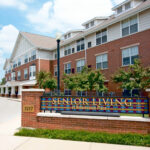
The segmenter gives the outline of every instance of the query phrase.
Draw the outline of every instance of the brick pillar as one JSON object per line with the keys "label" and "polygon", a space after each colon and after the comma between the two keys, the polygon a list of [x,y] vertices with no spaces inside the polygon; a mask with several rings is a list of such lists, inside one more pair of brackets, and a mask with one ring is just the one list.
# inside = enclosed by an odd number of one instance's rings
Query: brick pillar
{"label": "brick pillar", "polygon": [[[23,89],[22,92],[22,127],[27,127],[38,128],[37,119],[37,113],[41,112],[40,111],[40,103],[41,97],[43,94],[44,90],[42,89]],[[33,111],[28,112],[29,107],[30,108],[33,108]]]}
{"label": "brick pillar", "polygon": [[147,89],[146,92],[148,92],[149,104],[149,118],[150,116],[150,89]]}

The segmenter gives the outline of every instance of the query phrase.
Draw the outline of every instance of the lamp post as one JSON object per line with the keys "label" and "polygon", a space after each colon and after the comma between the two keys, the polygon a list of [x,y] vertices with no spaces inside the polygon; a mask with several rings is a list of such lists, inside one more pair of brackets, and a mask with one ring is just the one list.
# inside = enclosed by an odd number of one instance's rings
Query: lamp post
{"label": "lamp post", "polygon": [[60,95],[60,46],[61,34],[59,33],[56,34],[57,48],[57,94]]}

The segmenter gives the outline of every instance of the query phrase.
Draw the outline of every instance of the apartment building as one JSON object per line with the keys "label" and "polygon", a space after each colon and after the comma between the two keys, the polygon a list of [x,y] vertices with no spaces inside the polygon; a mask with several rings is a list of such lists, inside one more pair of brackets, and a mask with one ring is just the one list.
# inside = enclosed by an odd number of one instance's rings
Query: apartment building
{"label": "apartment building", "polygon": [[[118,90],[118,86],[111,82],[111,76],[120,68],[126,68],[130,65],[134,63],[134,58],[139,58],[144,66],[150,66],[150,0],[127,0],[111,9],[115,12],[110,16],[96,17],[82,24],[84,28],[80,30],[75,30],[69,31],[63,35],[63,39],[61,40],[60,51],[60,77],[62,77],[64,73],[68,74],[72,74],[80,72],[85,65],[92,69],[101,69],[102,73],[105,75],[106,79],[105,83],[110,91],[117,92]],[[23,88],[36,87],[36,83],[35,76],[36,72],[42,70],[51,71],[54,76],[57,76],[57,64],[56,39],[49,37],[24,32],[20,32],[17,39],[15,46],[10,58],[6,60],[4,67],[5,75],[7,82],[4,86],[0,86],[1,90],[1,95],[8,95],[14,96],[15,92],[19,97],[21,94],[21,89]],[[62,85],[62,91],[64,88],[62,83]]]}

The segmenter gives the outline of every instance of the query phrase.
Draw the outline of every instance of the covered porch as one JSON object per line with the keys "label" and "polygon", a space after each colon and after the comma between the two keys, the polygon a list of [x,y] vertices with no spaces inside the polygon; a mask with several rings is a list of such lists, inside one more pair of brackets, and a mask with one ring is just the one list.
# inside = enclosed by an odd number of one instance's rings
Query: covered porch
{"label": "covered porch", "polygon": [[36,80],[31,80],[33,81],[21,81],[23,82],[17,81],[10,81],[8,82],[4,85],[0,85],[0,96],[5,97],[17,98],[21,98],[22,94],[22,89],[35,88],[36,88]]}

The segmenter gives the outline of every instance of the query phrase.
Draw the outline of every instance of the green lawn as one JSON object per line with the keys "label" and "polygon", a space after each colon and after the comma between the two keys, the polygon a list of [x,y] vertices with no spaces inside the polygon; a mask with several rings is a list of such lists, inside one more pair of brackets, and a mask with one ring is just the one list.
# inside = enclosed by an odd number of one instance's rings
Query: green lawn
{"label": "green lawn", "polygon": [[106,143],[115,144],[128,145],[141,146],[145,146],[150,147],[150,135],[131,134],[114,134],[95,132],[80,131],[62,130],[57,130],[39,129],[34,129],[34,130],[22,128],[19,132],[15,133],[16,136],[23,136],[36,137],[52,139],[59,139],[77,141],[84,141],[89,142]]}
{"label": "green lawn", "polygon": [[[128,116],[139,117],[143,117],[143,115],[141,114],[130,114],[124,113],[120,113],[120,116]],[[150,116],[147,114],[144,115],[145,119],[146,118]]]}

